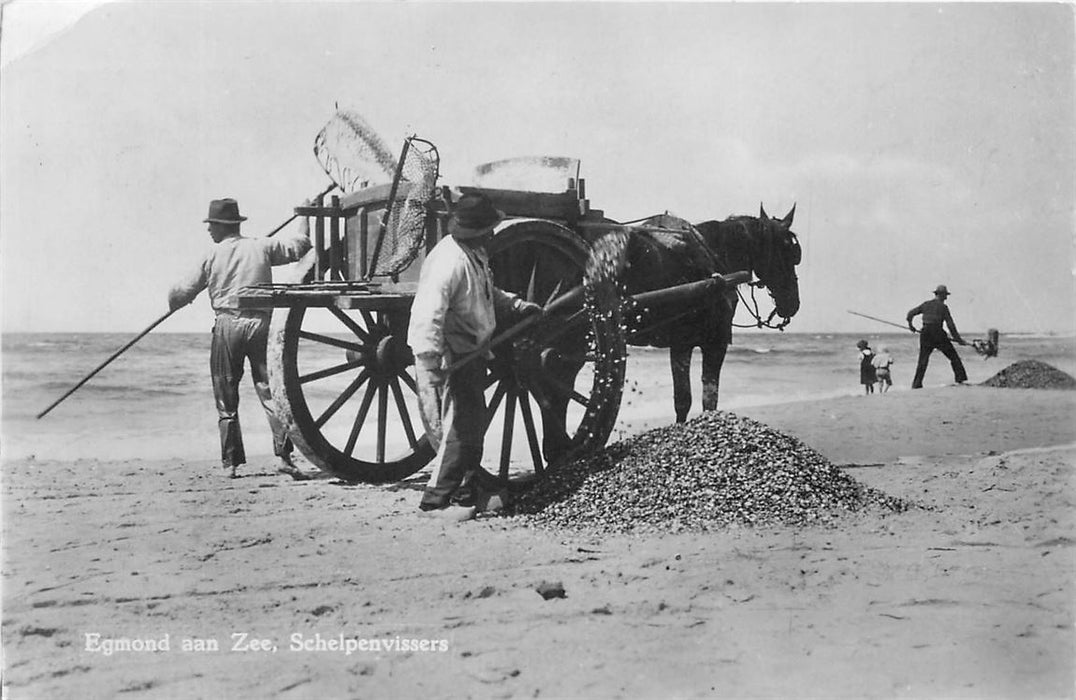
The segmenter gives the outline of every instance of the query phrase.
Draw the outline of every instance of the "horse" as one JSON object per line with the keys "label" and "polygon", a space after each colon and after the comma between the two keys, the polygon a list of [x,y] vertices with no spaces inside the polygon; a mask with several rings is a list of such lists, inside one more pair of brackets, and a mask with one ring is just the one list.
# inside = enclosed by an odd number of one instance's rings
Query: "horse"
{"label": "horse", "polygon": [[[771,218],[760,204],[760,216],[736,215],[722,221],[710,220],[693,225],[669,214],[652,217],[633,229],[627,245],[624,284],[627,293],[634,294],[706,278],[714,273],[751,272],[756,279],[751,286],[766,288],[774,301],[774,310],[764,322],[755,311],[759,326],[783,329],[797,312],[800,304],[796,266],[801,262],[802,252],[796,235],[791,229],[796,205],[781,219]],[[694,347],[700,347],[703,355],[702,380],[702,406],[704,411],[716,410],[718,400],[721,370],[732,336],[733,319],[740,296],[734,287],[724,293],[693,303],[680,311],[638,309],[628,319],[628,343],[634,346],[669,347],[676,421],[684,423],[691,407],[690,365]],[[776,315],[782,319],[777,325],[771,323]]]}

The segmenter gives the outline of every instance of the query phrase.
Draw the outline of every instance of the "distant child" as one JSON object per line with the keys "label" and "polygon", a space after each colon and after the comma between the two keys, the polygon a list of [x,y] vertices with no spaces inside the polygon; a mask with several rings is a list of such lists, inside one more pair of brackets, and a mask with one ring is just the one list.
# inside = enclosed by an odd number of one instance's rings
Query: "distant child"
{"label": "distant child", "polygon": [[866,340],[861,340],[856,344],[860,354],[860,382],[865,386],[865,394],[869,394],[874,392],[874,385],[877,379],[875,369],[873,363],[874,354]]}
{"label": "distant child", "polygon": [[894,361],[892,357],[889,353],[887,347],[882,346],[877,354],[873,357],[873,366],[875,370],[880,392],[887,392],[888,388],[892,386],[891,372],[890,368]]}

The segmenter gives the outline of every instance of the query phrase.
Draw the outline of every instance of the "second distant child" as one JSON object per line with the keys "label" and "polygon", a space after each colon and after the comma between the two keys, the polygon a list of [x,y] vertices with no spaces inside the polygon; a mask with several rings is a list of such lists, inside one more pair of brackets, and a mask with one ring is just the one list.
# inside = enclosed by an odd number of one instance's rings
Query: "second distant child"
{"label": "second distant child", "polygon": [[881,393],[887,392],[892,385],[891,372],[891,366],[894,361],[886,346],[882,346],[879,351],[874,357],[872,361],[875,372],[878,385],[878,391]]}

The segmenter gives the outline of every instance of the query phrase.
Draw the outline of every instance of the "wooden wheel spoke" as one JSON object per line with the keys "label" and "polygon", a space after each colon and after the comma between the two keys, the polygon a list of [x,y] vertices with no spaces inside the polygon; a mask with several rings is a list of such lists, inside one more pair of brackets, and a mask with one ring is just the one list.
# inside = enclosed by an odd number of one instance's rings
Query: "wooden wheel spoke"
{"label": "wooden wheel spoke", "polygon": [[527,285],[525,299],[532,302],[535,298],[535,288],[537,273],[538,262],[536,258],[532,266],[529,279]]}
{"label": "wooden wheel spoke", "polygon": [[547,376],[543,378],[543,382],[547,385],[554,391],[562,396],[574,401],[585,408],[589,406],[590,402],[588,398],[582,395],[571,386],[556,377]]}
{"label": "wooden wheel spoke", "polygon": [[360,313],[367,325],[367,327],[372,329],[376,324],[374,316],[368,310],[362,309]]}
{"label": "wooden wheel spoke", "polygon": [[558,279],[552,291],[547,299],[545,300],[544,305],[549,305],[553,300],[557,298],[560,292],[561,286],[563,281],[562,279]]}
{"label": "wooden wheel spoke", "polygon": [[365,421],[374,396],[376,392],[374,385],[371,382],[367,387],[363,400],[352,426],[344,451],[348,456],[352,455],[360,433]]}
{"label": "wooden wheel spoke", "polygon": [[385,384],[381,384],[378,388],[378,414],[377,431],[376,454],[376,461],[382,464],[385,460],[388,405],[388,388]]}
{"label": "wooden wheel spoke", "polygon": [[507,383],[502,382],[495,391],[488,406],[484,423],[484,430],[488,430],[490,424],[497,409],[507,390]]}
{"label": "wooden wheel spoke", "polygon": [[298,336],[300,338],[348,350],[362,351],[365,348],[361,344],[350,341],[342,340],[321,334],[308,331],[299,331]]}
{"label": "wooden wheel spoke", "polygon": [[403,395],[398,378],[393,378],[390,385],[398,412],[400,416],[403,429],[411,447],[413,448],[417,445],[417,440],[407,407]]}
{"label": "wooden wheel spoke", "polygon": [[406,369],[402,369],[398,374],[399,380],[400,378],[417,397],[418,394],[417,381],[407,373]]}
{"label": "wooden wheel spoke", "polygon": [[530,404],[530,394],[525,390],[520,393],[519,400],[520,412],[523,418],[524,426],[531,454],[533,466],[536,473],[542,473],[544,466],[543,459],[540,450],[538,436]]}
{"label": "wooden wheel spoke", "polygon": [[358,325],[355,320],[342,310],[335,306],[329,306],[328,309],[336,318],[364,343],[369,342],[370,338],[369,334],[367,330]]}
{"label": "wooden wheel spoke", "polygon": [[298,377],[299,383],[303,384],[336,375],[355,368],[360,367],[365,365],[365,360],[361,359],[343,363],[338,365],[304,375]]}
{"label": "wooden wheel spoke", "polygon": [[344,405],[367,380],[371,374],[365,368],[330,405],[314,423],[319,428],[323,427],[328,420]]}
{"label": "wooden wheel spoke", "polygon": [[516,398],[518,397],[514,391],[507,391],[506,395],[504,421],[504,430],[502,436],[501,453],[499,467],[499,475],[503,481],[507,479],[508,471],[511,455],[512,440],[514,431]]}

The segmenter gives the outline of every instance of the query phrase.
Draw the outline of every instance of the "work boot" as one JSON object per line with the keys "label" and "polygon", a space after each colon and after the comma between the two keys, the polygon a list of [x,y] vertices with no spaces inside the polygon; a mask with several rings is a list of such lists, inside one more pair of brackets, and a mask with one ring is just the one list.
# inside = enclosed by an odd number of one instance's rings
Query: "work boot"
{"label": "work boot", "polygon": [[422,517],[440,520],[444,522],[459,523],[474,519],[478,508],[474,506],[449,505],[442,508],[424,509],[420,509],[419,515]]}
{"label": "work boot", "polygon": [[290,455],[280,455],[280,465],[278,468],[278,473],[286,475],[297,481],[304,481],[309,480],[312,478],[300,470],[296,467]]}
{"label": "work boot", "polygon": [[476,505],[479,513],[485,513],[494,514],[499,513],[505,509],[509,503],[509,495],[507,489],[503,489],[493,492],[483,490],[479,492],[476,501]]}

